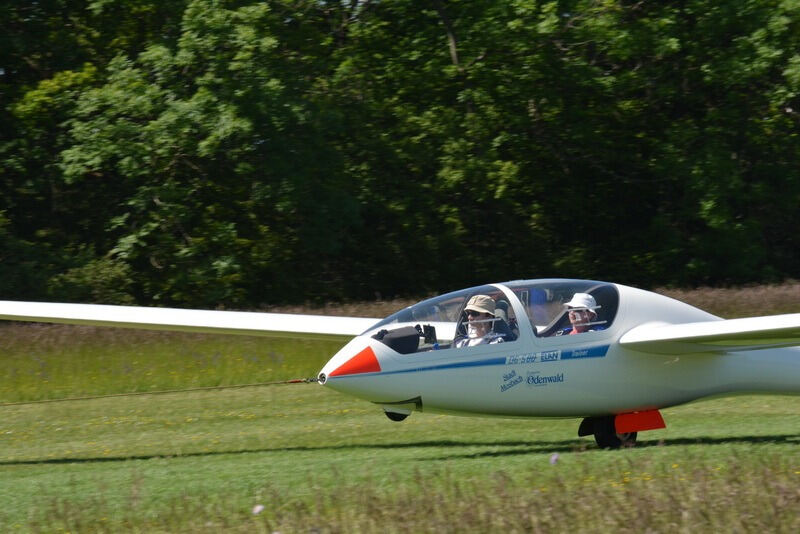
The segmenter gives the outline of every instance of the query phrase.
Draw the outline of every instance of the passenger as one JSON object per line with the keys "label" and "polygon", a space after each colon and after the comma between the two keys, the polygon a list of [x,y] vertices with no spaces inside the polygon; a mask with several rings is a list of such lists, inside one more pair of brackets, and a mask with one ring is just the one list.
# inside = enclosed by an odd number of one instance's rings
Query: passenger
{"label": "passenger", "polygon": [[494,331],[493,325],[496,320],[495,315],[496,305],[494,300],[490,297],[486,295],[475,295],[469,300],[464,312],[466,314],[467,326],[467,334],[457,337],[454,341],[454,347],[459,347],[473,346],[483,344],[492,344],[504,342],[504,336]]}
{"label": "passenger", "polygon": [[570,302],[566,303],[565,305],[569,311],[568,313],[571,326],[558,331],[555,335],[572,335],[591,331],[604,330],[605,326],[595,323],[597,319],[597,312],[595,311],[598,307],[593,296],[586,293],[575,293]]}

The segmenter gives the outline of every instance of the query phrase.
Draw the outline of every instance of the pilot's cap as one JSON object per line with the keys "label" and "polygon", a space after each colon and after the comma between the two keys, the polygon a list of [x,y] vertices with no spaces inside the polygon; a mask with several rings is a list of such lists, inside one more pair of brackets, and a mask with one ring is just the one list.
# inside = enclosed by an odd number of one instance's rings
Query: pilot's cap
{"label": "pilot's cap", "polygon": [[465,311],[470,310],[476,311],[480,313],[486,313],[494,316],[496,305],[494,300],[490,297],[486,295],[474,295],[468,302]]}
{"label": "pilot's cap", "polygon": [[595,309],[597,306],[596,302],[593,296],[587,293],[575,293],[570,301],[564,304],[566,307],[571,309],[573,308],[586,309],[595,314],[596,315]]}

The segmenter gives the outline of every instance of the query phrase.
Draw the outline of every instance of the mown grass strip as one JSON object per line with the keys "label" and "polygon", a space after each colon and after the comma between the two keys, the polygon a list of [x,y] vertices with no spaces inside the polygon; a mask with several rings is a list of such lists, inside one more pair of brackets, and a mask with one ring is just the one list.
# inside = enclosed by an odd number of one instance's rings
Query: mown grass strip
{"label": "mown grass strip", "polygon": [[[16,531],[144,531],[189,532],[199,529],[243,531],[319,532],[476,531],[488,528],[522,532],[597,526],[631,531],[651,524],[657,532],[671,525],[685,530],[691,525],[741,531],[736,522],[745,517],[756,528],[788,533],[797,517],[785,513],[798,503],[800,483],[800,399],[789,397],[740,397],[693,404],[665,411],[668,429],[643,434],[638,448],[618,451],[599,451],[590,439],[576,439],[577,421],[465,418],[421,413],[399,424],[388,421],[376,407],[314,386],[307,388],[199,392],[170,396],[102,399],[75,405],[37,405],[6,408],[0,430],[0,498],[6,504],[0,514],[0,524]],[[258,504],[265,508],[258,514],[251,513]],[[766,508],[773,501],[786,506]]]}

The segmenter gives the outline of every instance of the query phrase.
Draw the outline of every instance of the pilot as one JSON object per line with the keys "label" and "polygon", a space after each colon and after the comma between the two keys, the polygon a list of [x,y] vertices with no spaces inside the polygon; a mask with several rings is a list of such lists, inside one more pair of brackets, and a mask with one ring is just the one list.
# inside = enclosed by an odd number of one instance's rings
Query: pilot
{"label": "pilot", "polygon": [[496,320],[496,303],[492,298],[486,295],[474,295],[468,302],[464,311],[467,321],[467,332],[466,336],[457,337],[454,342],[454,347],[460,347],[473,346],[483,344],[493,344],[503,342],[504,338],[503,334],[495,332],[493,326]]}
{"label": "pilot", "polygon": [[599,330],[604,330],[604,326],[596,323],[597,317],[597,312],[595,311],[598,307],[593,296],[586,293],[575,293],[570,301],[564,305],[569,311],[568,313],[571,326],[563,329],[556,333],[556,335],[570,335]]}

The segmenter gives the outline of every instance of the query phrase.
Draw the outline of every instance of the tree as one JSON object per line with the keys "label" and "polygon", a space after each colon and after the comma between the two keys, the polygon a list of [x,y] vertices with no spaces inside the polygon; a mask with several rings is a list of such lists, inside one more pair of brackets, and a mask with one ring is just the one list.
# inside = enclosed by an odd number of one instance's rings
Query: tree
{"label": "tree", "polygon": [[[86,9],[65,0],[11,9],[10,20],[29,20],[53,32],[48,45],[27,44],[25,32],[11,31],[5,60],[13,76],[0,75],[12,121],[5,124],[0,181],[6,240],[18,247],[39,243],[48,291],[74,299],[104,299],[212,306],[251,306],[270,302],[424,294],[497,279],[548,276],[612,279],[638,285],[738,283],[797,275],[800,180],[797,169],[800,70],[797,9],[792,2],[715,2],[696,0],[673,3],[514,0],[510,2],[439,0],[423,6],[411,1],[371,2],[204,0],[169,2],[96,0]],[[67,43],[75,49],[47,56],[51,43]],[[71,31],[54,31],[65,12]]]}

